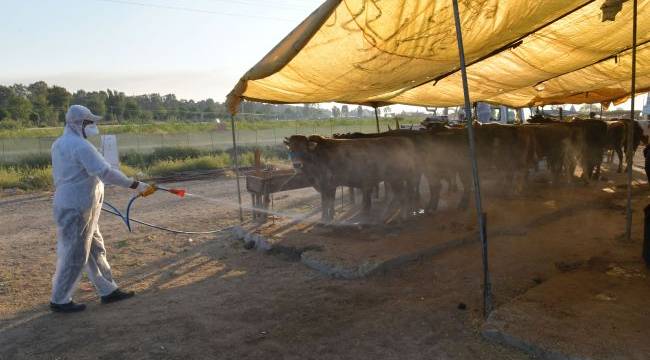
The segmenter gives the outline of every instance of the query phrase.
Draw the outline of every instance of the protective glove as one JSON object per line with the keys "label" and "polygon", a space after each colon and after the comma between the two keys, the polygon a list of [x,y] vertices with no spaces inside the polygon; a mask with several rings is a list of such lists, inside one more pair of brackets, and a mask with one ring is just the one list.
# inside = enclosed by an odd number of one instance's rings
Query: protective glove
{"label": "protective glove", "polygon": [[148,196],[152,194],[156,191],[156,189],[155,185],[150,185],[146,183],[142,182],[139,182],[137,187],[136,190],[138,192],[139,196],[144,197]]}

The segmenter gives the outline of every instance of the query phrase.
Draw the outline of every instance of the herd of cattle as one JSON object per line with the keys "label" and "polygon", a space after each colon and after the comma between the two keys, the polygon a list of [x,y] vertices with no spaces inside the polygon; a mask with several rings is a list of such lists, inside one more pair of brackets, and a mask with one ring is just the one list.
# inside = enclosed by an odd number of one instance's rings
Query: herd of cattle
{"label": "herd of cattle", "polygon": [[[458,208],[467,208],[471,193],[471,171],[466,128],[441,125],[427,130],[395,130],[374,134],[351,133],[337,134],[330,138],[315,135],[309,136],[295,135],[285,139],[294,168],[306,176],[321,196],[323,221],[333,221],[335,192],[339,185],[360,189],[362,194],[362,214],[369,215],[373,190],[383,181],[392,194],[391,206],[399,206],[402,217],[413,212],[419,202],[419,186],[421,178],[425,177],[429,186],[430,196],[424,208],[429,212],[436,211],[443,181],[455,188],[458,182],[462,188]],[[604,154],[609,149],[618,154],[620,173],[629,121],[608,121],[575,119],[563,122],[536,116],[525,125],[474,124],[477,159],[479,171],[496,175],[505,188],[521,191],[531,171],[538,171],[541,160],[545,161],[554,183],[571,182],[578,167],[582,170],[580,177],[585,183],[600,177],[600,169]],[[634,122],[633,148],[648,140],[638,123]]]}

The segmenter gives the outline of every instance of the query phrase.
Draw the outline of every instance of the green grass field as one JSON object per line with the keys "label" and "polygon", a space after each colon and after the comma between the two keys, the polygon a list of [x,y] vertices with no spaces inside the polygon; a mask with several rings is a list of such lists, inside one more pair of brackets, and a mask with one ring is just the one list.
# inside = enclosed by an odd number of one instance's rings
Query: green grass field
{"label": "green grass field", "polygon": [[[182,171],[212,169],[232,166],[232,137],[230,122],[224,124],[208,123],[175,123],[111,125],[101,126],[102,134],[116,134],[121,158],[122,168],[128,175],[142,178],[167,175]],[[377,131],[375,119],[327,119],[287,121],[279,120],[236,121],[236,137],[238,142],[241,166],[251,165],[253,161],[253,149],[260,148],[265,162],[281,162],[287,160],[287,153],[282,141],[286,137],[297,134],[330,136],[335,133],[361,132],[372,133]],[[53,142],[62,132],[62,128],[0,130],[0,189],[15,188],[30,190],[51,188],[50,148]],[[387,130],[389,125],[395,128],[395,120],[381,118],[380,123],[381,132]],[[422,119],[400,119],[401,124],[418,124]],[[91,142],[99,147],[99,138],[92,138]]]}
{"label": "green grass field", "polygon": [[[162,123],[160,124],[130,125],[108,125],[101,128],[101,134],[117,134],[119,150],[123,153],[128,152],[149,153],[159,147],[192,147],[204,150],[223,150],[232,147],[232,136],[229,123],[218,125],[214,123]],[[317,134],[329,136],[335,133],[360,132],[376,132],[376,125],[374,119],[328,119],[324,120],[274,121],[267,120],[259,121],[240,121],[236,123],[237,142],[242,145],[281,145],[284,137],[296,134]],[[0,131],[0,164],[9,163],[29,155],[48,154],[52,143],[62,133],[62,128],[38,128]],[[387,130],[389,123],[394,129],[395,119],[381,119],[380,126],[382,131]],[[417,124],[421,119],[401,120],[401,124]],[[90,140],[99,146],[99,137]]]}
{"label": "green grass field", "polygon": [[[232,149],[211,151],[187,147],[177,147],[175,148],[158,148],[147,154],[129,152],[121,156],[121,170],[128,176],[140,179],[170,175],[180,172],[198,170],[206,170],[226,168],[233,166]],[[0,164],[0,189],[16,188],[28,191],[33,190],[49,190],[53,188],[52,175],[52,169],[49,154],[42,154],[29,156],[10,163]],[[262,158],[262,163],[280,163],[287,160],[287,152],[284,146],[261,146]],[[254,148],[245,146],[238,150],[240,166],[251,166],[254,161]]]}
{"label": "green grass field", "polygon": [[[376,130],[376,120],[372,118],[337,118],[339,119],[299,120],[236,120],[236,127],[240,130],[246,130],[255,131],[273,129],[298,129],[321,128],[372,128]],[[159,135],[164,134],[174,134],[204,132],[216,132],[220,129],[230,131],[230,121],[222,121],[221,126],[214,122],[197,122],[193,123],[167,122],[140,124],[136,122],[127,124],[116,124],[100,125],[101,133],[124,134],[130,133]],[[49,127],[41,128],[0,129],[0,139],[33,138],[46,137],[59,137],[62,133],[64,127]],[[393,127],[396,121],[392,118],[380,118],[380,126],[385,130],[389,124]],[[417,118],[400,119],[401,124],[418,124],[422,119]]]}

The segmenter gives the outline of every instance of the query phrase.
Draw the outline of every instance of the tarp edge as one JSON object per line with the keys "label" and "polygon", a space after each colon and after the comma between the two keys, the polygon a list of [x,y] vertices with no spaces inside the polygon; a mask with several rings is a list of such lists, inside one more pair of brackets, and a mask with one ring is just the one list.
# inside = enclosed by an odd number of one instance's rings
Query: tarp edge
{"label": "tarp edge", "polygon": [[[237,113],[237,109],[242,100],[243,94],[246,90],[247,85],[247,81],[260,79],[271,75],[279,71],[295,57],[316,33],[339,5],[342,0],[327,0],[308,17],[295,28],[254,66],[243,75],[231,92],[227,95],[226,102],[226,106],[229,112],[233,115]],[[289,43],[288,50],[282,50]]]}

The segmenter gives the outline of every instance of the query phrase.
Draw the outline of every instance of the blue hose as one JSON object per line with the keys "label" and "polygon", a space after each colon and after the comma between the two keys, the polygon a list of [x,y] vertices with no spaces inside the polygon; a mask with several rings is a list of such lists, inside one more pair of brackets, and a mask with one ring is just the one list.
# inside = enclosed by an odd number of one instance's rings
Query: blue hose
{"label": "blue hose", "polygon": [[130,214],[132,205],[133,205],[136,199],[141,196],[136,195],[130,199],[127,205],[126,209],[125,214],[121,212],[114,206],[107,202],[102,203],[111,209],[102,208],[102,210],[109,213],[114,215],[120,217],[125,224],[130,233],[131,231],[132,233],[131,222],[139,223],[146,226],[174,233],[194,235],[195,234],[212,234],[220,232],[227,229],[222,229],[206,231],[187,231],[172,229],[149,223],[135,219],[131,219]]}

